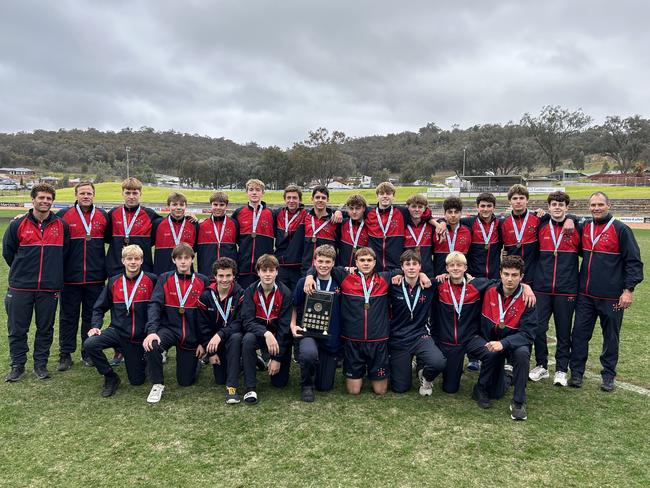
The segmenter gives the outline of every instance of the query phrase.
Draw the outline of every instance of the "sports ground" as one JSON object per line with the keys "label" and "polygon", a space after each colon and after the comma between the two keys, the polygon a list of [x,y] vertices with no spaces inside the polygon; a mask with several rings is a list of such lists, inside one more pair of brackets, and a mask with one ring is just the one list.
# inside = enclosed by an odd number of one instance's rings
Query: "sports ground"
{"label": "sports ground", "polygon": [[[508,415],[509,396],[494,403],[490,410],[480,410],[469,397],[477,373],[465,374],[459,394],[444,395],[436,379],[433,397],[419,397],[416,387],[407,394],[378,397],[366,390],[358,397],[345,396],[341,376],[332,392],[318,395],[313,405],[299,401],[298,370],[294,363],[288,388],[273,391],[265,378],[259,382],[260,405],[225,405],[222,387],[215,386],[209,371],[204,371],[197,385],[184,389],[175,385],[173,351],[166,367],[167,387],[161,403],[153,406],[145,402],[150,386],[130,387],[124,381],[114,398],[100,398],[101,379],[94,369],[80,366],[77,351],[73,369],[42,382],[30,375],[18,384],[0,383],[0,486],[410,486],[650,486],[650,360],[647,352],[650,348],[650,288],[646,281],[636,289],[633,307],[625,313],[617,380],[637,387],[635,392],[621,387],[609,395],[598,390],[599,380],[590,376],[581,390],[554,387],[549,380],[528,384],[527,422],[513,422]],[[597,327],[590,352],[588,369],[597,376],[599,370],[598,356],[601,343]],[[650,230],[635,230],[645,264],[650,262]],[[8,368],[7,338],[0,338],[3,375]],[[0,288],[6,289],[7,266],[0,263]],[[57,351],[56,335],[49,369],[54,370]],[[0,232],[4,233],[8,221],[0,221]],[[6,322],[4,308],[0,320]],[[122,366],[117,371],[125,379]]]}

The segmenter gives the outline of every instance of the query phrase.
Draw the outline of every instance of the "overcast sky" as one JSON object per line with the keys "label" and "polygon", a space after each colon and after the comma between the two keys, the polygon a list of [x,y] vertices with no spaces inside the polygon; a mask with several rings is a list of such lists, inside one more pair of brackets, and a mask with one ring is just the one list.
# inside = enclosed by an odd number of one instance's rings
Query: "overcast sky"
{"label": "overcast sky", "polygon": [[524,112],[538,113],[543,105],[553,104],[582,109],[600,123],[607,114],[650,116],[650,28],[650,4],[640,1],[507,1],[417,1],[405,2],[338,0],[311,2],[304,0],[234,1],[2,0],[0,7],[0,132],[66,128],[112,129],[150,127],[285,147],[306,138],[308,130],[322,126],[358,136],[415,130],[431,121],[444,128],[492,122],[519,121]]}

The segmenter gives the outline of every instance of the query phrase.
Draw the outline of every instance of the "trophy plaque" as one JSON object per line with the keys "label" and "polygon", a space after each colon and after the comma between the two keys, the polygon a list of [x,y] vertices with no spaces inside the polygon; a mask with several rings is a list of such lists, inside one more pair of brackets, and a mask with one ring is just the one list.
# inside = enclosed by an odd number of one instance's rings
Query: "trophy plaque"
{"label": "trophy plaque", "polygon": [[305,303],[303,311],[302,326],[304,330],[301,335],[318,338],[327,338],[328,336],[332,312],[334,297],[334,293],[325,291],[315,291],[311,296],[305,295]]}

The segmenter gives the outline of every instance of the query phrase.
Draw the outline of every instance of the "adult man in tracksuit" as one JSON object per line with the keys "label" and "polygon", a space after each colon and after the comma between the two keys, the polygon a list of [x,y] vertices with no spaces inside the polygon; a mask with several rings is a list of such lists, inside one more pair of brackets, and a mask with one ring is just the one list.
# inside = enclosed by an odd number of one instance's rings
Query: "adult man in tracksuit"
{"label": "adult man in tracksuit", "polygon": [[275,232],[275,255],[280,265],[278,277],[278,281],[282,283],[293,292],[296,284],[301,277],[305,227],[304,220],[307,212],[302,204],[302,189],[295,185],[288,185],[283,192],[285,207],[273,212]]}
{"label": "adult man in tracksuit", "polygon": [[64,283],[64,262],[69,244],[69,232],[67,223],[53,214],[50,210],[55,198],[55,190],[50,184],[39,184],[32,187],[31,194],[33,208],[25,215],[9,224],[3,239],[3,256],[10,268],[8,281],[9,287],[5,299],[7,317],[11,370],[5,379],[8,383],[18,381],[24,377],[28,349],[28,333],[34,310],[36,317],[36,332],[34,342],[34,373],[39,380],[51,377],[47,365],[53,337],[54,322],[59,293]]}
{"label": "adult man in tracksuit", "polygon": [[506,358],[513,367],[513,379],[514,389],[513,400],[510,406],[512,420],[527,420],[527,415],[525,407],[530,355],[530,350],[538,325],[536,308],[526,306],[523,296],[524,262],[520,256],[505,256],[502,260],[500,268],[501,282],[487,289],[483,297],[481,327],[483,336],[487,341],[486,348],[491,354],[483,360],[480,375],[472,396],[481,408],[490,408],[490,398],[500,398],[505,394],[507,387],[503,366]]}
{"label": "adult man in tracksuit", "polygon": [[[57,215],[68,224],[70,235],[70,245],[65,262],[64,275],[64,286],[61,292],[61,305],[59,317],[59,338],[60,356],[57,371],[67,371],[72,365],[72,354],[76,351],[80,314],[81,318],[80,336],[82,344],[87,338],[91,326],[94,305],[103,289],[106,278],[105,241],[110,234],[110,221],[107,213],[93,204],[95,188],[91,181],[83,181],[75,186],[76,201],[73,206],[61,210]],[[89,359],[83,347],[81,353],[84,363]]]}
{"label": "adult man in tracksuit", "polygon": [[534,343],[536,366],[529,372],[529,377],[533,382],[549,377],[548,368],[548,350],[546,334],[549,326],[549,318],[553,315],[555,326],[557,342],[555,358],[556,362],[554,384],[567,387],[567,375],[570,352],[571,330],[579,280],[578,261],[581,244],[581,227],[577,224],[574,233],[567,234],[563,228],[570,200],[566,193],[559,191],[549,194],[548,201],[550,220],[542,222],[538,229],[539,255],[533,287],[537,298],[537,307],[539,326]]}
{"label": "adult man in tracksuit", "polygon": [[609,199],[603,192],[596,192],[590,197],[589,204],[593,218],[584,223],[582,237],[582,260],[579,291],[575,314],[575,321],[572,335],[570,364],[571,372],[570,387],[581,387],[588,354],[588,347],[596,321],[599,318],[603,336],[603,347],[600,359],[602,367],[601,374],[602,379],[601,390],[608,392],[614,391],[619,342],[624,310],[632,304],[635,287],[643,280],[643,264],[640,258],[640,250],[632,231],[628,226],[613,218],[610,212],[611,206]]}
{"label": "adult man in tracksuit", "polygon": [[176,373],[177,381],[180,386],[190,386],[195,382],[197,361],[204,354],[198,322],[198,299],[209,284],[209,280],[206,276],[190,272],[195,251],[187,243],[180,243],[171,254],[176,267],[176,270],[162,274],[158,279],[149,304],[147,330],[148,334],[142,344],[148,355],[149,377],[153,385],[147,400],[148,403],[159,403],[164,389],[163,360],[163,352],[174,346],[176,347]]}
{"label": "adult man in tracksuit", "polygon": [[[103,351],[108,348],[120,349],[124,355],[124,361],[130,385],[142,385],[145,380],[145,360],[142,342],[146,334],[146,326],[148,319],[148,305],[156,283],[155,275],[142,271],[143,253],[138,245],[129,245],[122,249],[124,272],[110,278],[94,306],[91,328],[83,345],[85,351],[99,373],[104,376],[104,386],[100,396],[108,397],[113,395],[121,382],[120,378],[112,369]],[[110,309],[110,324],[106,329],[102,329],[104,316]]]}
{"label": "adult man in tracksuit", "polygon": [[422,287],[419,282],[422,269],[420,253],[414,249],[408,249],[402,253],[400,260],[404,277],[399,285],[390,284],[390,337],[389,342],[391,389],[397,393],[403,393],[410,390],[412,383],[412,359],[416,357],[419,370],[420,387],[419,392],[421,396],[430,396],[432,392],[432,382],[439,373],[445,369],[446,359],[430,335],[430,322],[432,302],[435,294],[435,287]]}

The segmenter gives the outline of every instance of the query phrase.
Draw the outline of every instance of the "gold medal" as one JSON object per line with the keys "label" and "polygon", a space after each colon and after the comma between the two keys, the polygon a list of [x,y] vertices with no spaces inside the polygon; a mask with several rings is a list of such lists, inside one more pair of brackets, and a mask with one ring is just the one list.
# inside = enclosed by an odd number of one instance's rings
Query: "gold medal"
{"label": "gold medal", "polygon": [[557,256],[557,250],[554,250],[553,252],[554,256]]}
{"label": "gold medal", "polygon": [[288,238],[289,234],[288,232],[284,232],[284,237],[285,239]]}
{"label": "gold medal", "polygon": [[256,233],[254,232],[252,232],[251,235],[252,238],[256,238]]}
{"label": "gold medal", "polygon": [[312,237],[312,242],[315,243],[317,242],[317,238],[316,237]]}
{"label": "gold medal", "polygon": [[92,240],[91,239],[91,235],[89,234],[88,234],[85,236],[85,240],[88,241]]}
{"label": "gold medal", "polygon": [[126,316],[130,316],[130,310],[127,306],[126,311]]}
{"label": "gold medal", "polygon": [[500,322],[498,325],[498,326],[500,329],[504,329],[506,326],[504,322]]}
{"label": "gold medal", "polygon": [[185,309],[182,305],[178,310],[179,314],[183,315],[185,313]]}
{"label": "gold medal", "polygon": [[518,242],[516,245],[517,248],[521,248],[521,244],[522,246],[521,242]]}
{"label": "gold medal", "polygon": [[130,240],[128,236],[124,238],[124,245],[128,246],[130,244]]}
{"label": "gold medal", "polygon": [[369,303],[365,303],[364,305],[364,309],[367,310],[369,310],[370,306],[370,304]]}
{"label": "gold medal", "polygon": [[486,249],[484,250],[489,250],[489,244],[485,244],[484,248]]}

